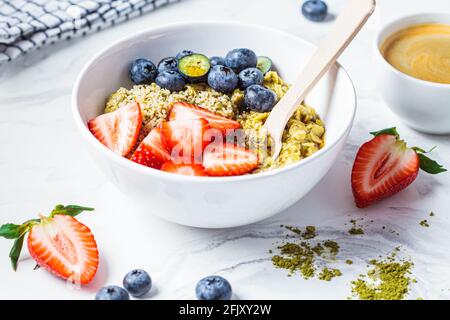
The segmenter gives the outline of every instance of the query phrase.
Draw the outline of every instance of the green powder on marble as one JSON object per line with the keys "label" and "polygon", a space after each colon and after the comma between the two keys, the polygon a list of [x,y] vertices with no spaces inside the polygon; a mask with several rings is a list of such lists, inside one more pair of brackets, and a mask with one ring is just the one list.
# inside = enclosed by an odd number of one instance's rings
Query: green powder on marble
{"label": "green powder on marble", "polygon": [[420,222],[419,224],[423,227],[429,227],[430,226],[427,220],[426,219],[421,221]]}
{"label": "green powder on marble", "polygon": [[285,226],[283,227],[290,231],[298,235],[301,235],[302,232],[301,229],[297,228],[298,227],[289,226]]}
{"label": "green powder on marble", "polygon": [[306,279],[313,277],[315,272],[314,259],[314,253],[309,245],[303,242],[299,244],[293,243],[286,243],[278,247],[280,254],[272,256],[272,261],[274,265],[279,268],[285,269],[289,271],[289,275],[293,275],[298,271]]}
{"label": "green powder on marble", "polygon": [[291,226],[285,226],[283,227],[296,234],[301,236],[304,239],[312,239],[316,237],[316,227],[314,226],[306,226],[305,231],[302,232],[302,230],[300,228]]}
{"label": "green powder on marble", "polygon": [[321,280],[329,281],[335,277],[342,274],[338,269],[324,267],[318,274],[317,258],[328,258],[328,256],[335,257],[339,251],[339,246],[336,241],[327,240],[313,244],[309,241],[317,236],[316,231],[316,227],[312,226],[307,226],[304,231],[298,227],[286,226],[281,226],[299,236],[299,240],[295,242],[290,238],[277,247],[279,253],[272,256],[272,262],[275,267],[287,270],[289,276],[299,273],[305,279],[316,277]]}
{"label": "green powder on marble", "polygon": [[306,226],[306,227],[305,231],[301,234],[303,239],[311,239],[315,238],[317,234],[316,233],[316,227],[314,226]]}
{"label": "green powder on marble", "polygon": [[338,269],[330,269],[326,267],[324,268],[323,268],[321,272],[318,276],[319,279],[322,280],[326,281],[330,281],[334,278],[342,275],[341,271]]}
{"label": "green powder on marble", "polygon": [[326,247],[330,252],[333,257],[334,257],[338,254],[340,247],[338,243],[334,241],[330,240],[327,240],[323,242],[324,247]]}
{"label": "green powder on marble", "polygon": [[349,234],[354,235],[360,235],[364,234],[364,230],[361,227],[357,226],[357,221],[353,219],[349,221],[352,225],[352,226],[348,231]]}
{"label": "green powder on marble", "polygon": [[395,254],[391,254],[390,256],[384,259],[377,260],[375,259],[371,260],[369,269],[366,274],[362,274],[355,280],[351,282],[352,288],[352,294],[356,297],[362,300],[402,300],[408,294],[410,283],[414,282],[410,276],[413,263],[409,261],[395,261]]}

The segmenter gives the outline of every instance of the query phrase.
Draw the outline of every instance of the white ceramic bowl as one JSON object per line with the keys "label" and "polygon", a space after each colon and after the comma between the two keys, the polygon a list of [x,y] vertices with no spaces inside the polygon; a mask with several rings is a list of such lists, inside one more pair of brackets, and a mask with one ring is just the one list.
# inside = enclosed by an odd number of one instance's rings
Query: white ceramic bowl
{"label": "white ceramic bowl", "polygon": [[375,40],[375,55],[377,75],[377,81],[380,93],[383,99],[393,112],[409,126],[419,131],[434,134],[450,134],[450,85],[431,82],[418,79],[401,72],[388,63],[381,54],[380,47],[387,38],[394,33],[400,30],[416,24],[429,23],[439,23],[450,24],[450,14],[433,14],[420,14],[404,17],[396,20],[388,24],[381,28]]}
{"label": "white ceramic bowl", "polygon": [[327,130],[325,147],[307,159],[283,168],[260,174],[231,177],[195,177],[172,174],[142,166],[115,154],[99,143],[86,126],[87,121],[102,113],[106,98],[121,86],[131,87],[127,74],[130,63],[138,57],[146,57],[156,62],[163,57],[173,55],[183,49],[189,49],[209,55],[224,55],[231,49],[241,47],[252,48],[257,54],[271,57],[276,67],[287,81],[292,81],[314,51],[314,46],[304,40],[279,31],[258,26],[227,22],[187,22],[152,28],[121,40],[102,51],[87,64],[79,76],[73,89],[73,113],[76,124],[94,159],[109,179],[122,191],[130,196],[132,200],[141,204],[150,213],[180,224],[199,227],[215,228],[239,226],[265,219],[290,206],[303,197],[325,174],[335,161],[350,131],[356,109],[356,97],[351,80],[341,66],[335,65],[309,96],[307,102],[318,109],[322,116],[328,110],[324,118]]}

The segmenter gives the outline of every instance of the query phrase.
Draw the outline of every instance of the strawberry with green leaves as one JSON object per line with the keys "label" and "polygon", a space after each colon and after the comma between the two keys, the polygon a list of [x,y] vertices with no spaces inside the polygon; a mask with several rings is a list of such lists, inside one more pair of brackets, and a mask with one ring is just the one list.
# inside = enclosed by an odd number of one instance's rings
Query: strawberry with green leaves
{"label": "strawberry with green leaves", "polygon": [[28,233],[27,243],[29,252],[38,265],[43,267],[60,278],[67,279],[75,283],[88,284],[94,277],[98,268],[99,256],[95,239],[90,230],[86,226],[74,218],[83,211],[91,211],[95,209],[74,205],[57,205],[48,217],[42,216],[38,219],[32,219],[27,221],[20,225],[10,223],[0,226],[0,236],[5,238],[15,240],[9,256],[14,270],[16,270],[25,237]]}
{"label": "strawberry with green leaves", "polygon": [[408,187],[416,178],[420,169],[431,174],[436,174],[448,171],[435,161],[424,155],[429,152],[417,147],[408,147],[405,141],[401,140],[395,127],[371,133],[375,137],[361,146],[356,156],[352,171],[351,182],[356,205],[361,208],[369,205],[376,201],[390,196]]}

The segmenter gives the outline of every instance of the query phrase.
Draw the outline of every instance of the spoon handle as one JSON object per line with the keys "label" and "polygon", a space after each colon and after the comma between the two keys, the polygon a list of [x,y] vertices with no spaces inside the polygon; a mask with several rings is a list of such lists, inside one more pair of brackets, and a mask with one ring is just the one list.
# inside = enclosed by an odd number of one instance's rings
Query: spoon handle
{"label": "spoon handle", "polygon": [[281,149],[281,140],[284,129],[288,121],[297,107],[301,104],[306,96],[322,77],[330,68],[360,30],[373,12],[375,8],[375,0],[349,0],[347,5],[339,16],[329,32],[315,53],[304,68],[291,87],[281,100],[275,105],[264,125],[272,140],[272,158],[277,158]]}

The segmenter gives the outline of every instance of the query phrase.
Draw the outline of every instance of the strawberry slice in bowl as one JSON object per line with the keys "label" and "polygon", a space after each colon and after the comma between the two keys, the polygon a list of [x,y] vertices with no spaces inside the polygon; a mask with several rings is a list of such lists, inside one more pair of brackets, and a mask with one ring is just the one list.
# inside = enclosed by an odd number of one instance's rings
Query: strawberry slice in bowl
{"label": "strawberry slice in bowl", "polygon": [[242,175],[250,172],[256,168],[259,163],[257,154],[251,150],[229,143],[220,144],[216,143],[211,143],[205,150],[203,157],[203,165],[207,174],[211,176],[231,176]]}
{"label": "strawberry slice in bowl", "polygon": [[433,160],[425,156],[426,151],[420,148],[416,147],[409,148],[403,140],[401,140],[395,128],[390,128],[375,132],[371,132],[375,137],[361,146],[356,156],[352,171],[351,178],[352,190],[354,195],[356,206],[362,208],[368,206],[374,202],[392,195],[399,192],[409,186],[416,178],[419,172],[419,168],[428,173],[433,174],[441,173],[447,170]]}
{"label": "strawberry slice in bowl", "polygon": [[231,131],[241,128],[240,123],[236,121],[214,113],[204,108],[191,104],[183,102],[176,102],[172,105],[169,117],[170,121],[178,120],[191,119],[206,119],[211,127],[212,128],[220,130],[224,135]]}
{"label": "strawberry slice in bowl", "polygon": [[20,254],[26,234],[28,233],[28,238],[27,242],[30,255],[39,265],[60,278],[67,279],[73,283],[86,284],[92,281],[97,271],[99,262],[99,256],[96,242],[94,237],[89,228],[74,218],[83,211],[91,211],[95,209],[73,205],[63,206],[58,204],[48,217],[42,216],[38,219],[29,220],[20,225],[8,223],[0,226],[0,236],[9,239],[15,240],[13,247],[10,252],[10,257],[14,271],[16,270]]}
{"label": "strawberry slice in bowl", "polygon": [[157,169],[160,169],[164,162],[170,161],[170,155],[166,148],[162,142],[161,132],[161,128],[156,127],[147,135],[136,150],[135,150],[130,159],[131,160],[142,165],[143,165]]}
{"label": "strawberry slice in bowl", "polygon": [[120,108],[112,112],[103,114],[95,118],[88,121],[88,127],[91,132],[101,143],[120,156],[125,156],[129,154],[136,144],[142,124],[142,115],[140,107],[137,102],[132,102],[127,105]]}
{"label": "strawberry slice in bowl", "polygon": [[164,163],[161,168],[162,171],[168,172],[185,175],[196,176],[208,176],[203,166],[199,164],[177,164],[173,162],[169,161],[169,162]]}
{"label": "strawberry slice in bowl", "polygon": [[[163,122],[161,127],[162,141],[169,151],[173,161],[177,163],[191,164],[194,163],[201,164],[202,152],[209,142],[208,135],[213,131],[206,120],[202,118],[197,119],[186,119]],[[220,136],[222,138],[221,133]]]}

